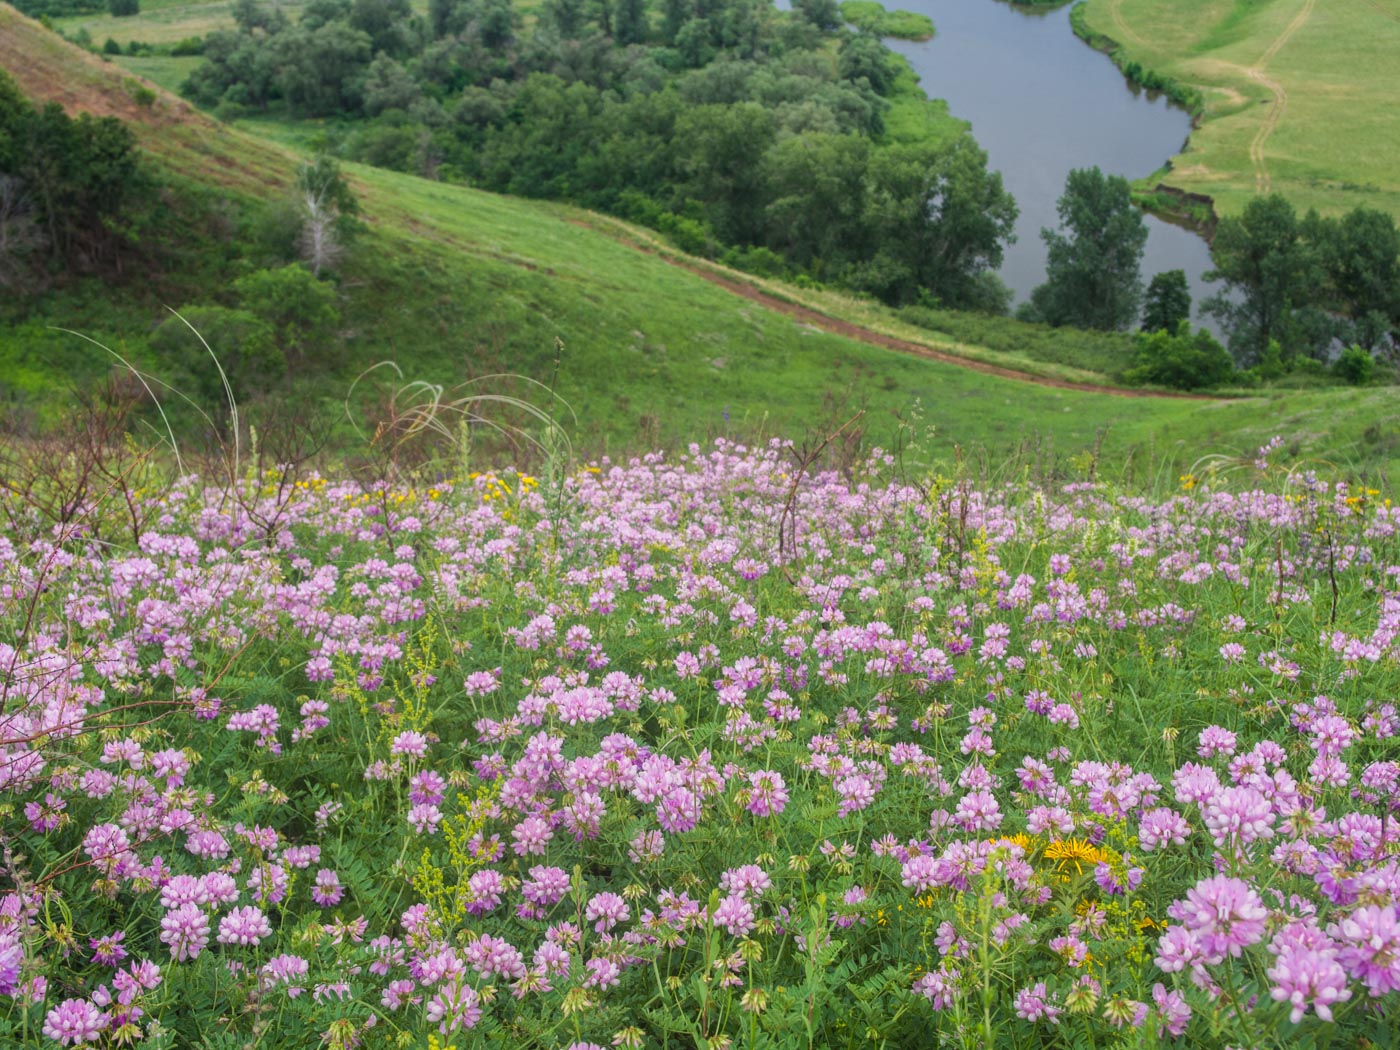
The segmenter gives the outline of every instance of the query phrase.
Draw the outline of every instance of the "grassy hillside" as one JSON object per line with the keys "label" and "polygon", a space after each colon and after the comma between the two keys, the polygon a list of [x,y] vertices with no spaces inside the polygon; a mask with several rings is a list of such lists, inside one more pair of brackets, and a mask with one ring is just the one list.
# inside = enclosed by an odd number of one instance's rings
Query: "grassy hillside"
{"label": "grassy hillside", "polygon": [[1333,215],[1363,205],[1400,215],[1400,80],[1394,73],[1400,49],[1400,7],[1392,0],[1350,0],[1330,3],[1306,0],[1089,0],[1083,12],[1089,28],[1118,42],[1126,59],[1200,88],[1206,103],[1200,126],[1191,136],[1186,152],[1174,158],[1166,184],[1214,198],[1219,214],[1237,214],[1256,192],[1283,191],[1302,212],[1311,207]]}
{"label": "grassy hillside", "polygon": [[[572,208],[519,200],[353,165],[349,169],[368,227],[346,264],[340,286],[348,359],[340,374],[304,383],[300,395],[334,411],[353,376],[374,362],[392,357],[410,377],[443,384],[501,371],[549,380],[557,338],[566,346],[557,389],[578,414],[575,442],[588,453],[680,444],[720,434],[754,436],[824,434],[863,407],[866,440],[890,447],[904,423],[915,419],[935,455],[985,446],[988,465],[999,470],[1014,453],[1062,462],[1101,439],[1104,458],[1138,471],[1183,469],[1208,451],[1248,453],[1274,433],[1299,434],[1298,455],[1327,459],[1377,477],[1400,465],[1400,435],[1381,391],[1326,392],[1227,402],[1123,397],[995,376],[874,346],[735,294],[679,264],[723,274],[722,268],[682,258],[640,230]],[[242,205],[285,194],[299,157],[290,148],[220,125],[163,92],[143,106],[129,76],[0,6],[0,65],[13,73],[31,96],[129,119],[151,158],[178,180],[205,180]],[[116,294],[71,289],[43,307],[47,321],[138,345],[162,315],[161,304],[139,286]],[[932,339],[867,303],[765,282],[764,293],[948,353],[1009,364],[1058,381],[1097,378],[1084,371]],[[102,356],[70,336],[34,329],[31,361],[69,375],[106,366]],[[730,281],[759,283],[730,272]]]}

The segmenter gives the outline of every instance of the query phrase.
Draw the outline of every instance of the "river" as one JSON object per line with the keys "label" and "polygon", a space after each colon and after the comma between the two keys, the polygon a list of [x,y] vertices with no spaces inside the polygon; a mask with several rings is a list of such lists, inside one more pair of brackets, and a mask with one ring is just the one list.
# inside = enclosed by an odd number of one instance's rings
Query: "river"
{"label": "river", "polygon": [[[1019,7],[997,0],[887,0],[886,6],[928,14],[934,21],[936,37],[924,43],[887,39],[885,44],[908,59],[928,97],[946,99],[953,115],[971,122],[973,134],[1020,207],[1015,243],[1007,248],[1000,274],[1021,302],[1045,279],[1046,249],[1039,230],[1060,225],[1055,205],[1070,169],[1097,166],[1106,173],[1135,179],[1149,175],[1180,150],[1190,131],[1190,117],[1184,110],[1133,88],[1109,59],[1077,38],[1069,23],[1070,4],[1052,9]],[[1202,237],[1148,215],[1149,236],[1142,265],[1144,283],[1161,270],[1184,269],[1191,285],[1196,322],[1201,299],[1214,291],[1201,277],[1212,266],[1206,243]]]}

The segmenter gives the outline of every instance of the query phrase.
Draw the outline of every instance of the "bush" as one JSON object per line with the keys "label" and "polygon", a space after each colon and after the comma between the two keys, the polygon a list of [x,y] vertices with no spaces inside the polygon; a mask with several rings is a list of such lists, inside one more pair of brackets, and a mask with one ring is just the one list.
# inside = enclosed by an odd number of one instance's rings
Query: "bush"
{"label": "bush", "polygon": [[114,17],[131,17],[140,13],[139,0],[109,0],[108,5],[109,13]]}
{"label": "bush", "polygon": [[1183,326],[1181,334],[1173,335],[1164,330],[1138,334],[1135,366],[1126,373],[1125,378],[1129,383],[1158,385],[1184,390],[1196,390],[1219,385],[1229,380],[1235,371],[1228,351],[1207,331],[1203,328],[1191,334]]}
{"label": "bush", "polygon": [[1353,385],[1365,385],[1371,378],[1374,370],[1375,362],[1371,354],[1359,346],[1353,345],[1343,351],[1333,366],[1333,373]]}
{"label": "bush", "polygon": [[192,36],[181,40],[172,45],[169,52],[172,57],[182,57],[202,55],[204,50],[204,39],[200,36]]}
{"label": "bush", "polygon": [[935,29],[933,21],[927,15],[901,10],[889,11],[877,0],[845,0],[840,6],[840,15],[848,22],[864,32],[871,33],[883,37],[894,37],[907,40],[922,41],[932,38]]}
{"label": "bush", "polygon": [[268,391],[286,375],[286,358],[277,347],[272,327],[265,321],[247,311],[216,306],[190,306],[182,309],[179,317],[171,317],[161,324],[150,337],[150,348],[160,361],[160,370],[175,387],[205,407],[225,403],[226,394],[219,372],[210,356],[211,350],[227,377],[236,399],[240,400]]}
{"label": "bush", "polygon": [[664,234],[677,247],[688,254],[707,255],[710,247],[710,233],[702,222],[667,211],[661,213],[658,218],[657,229]]}
{"label": "bush", "polygon": [[257,271],[235,281],[233,286],[243,307],[269,326],[280,349],[290,359],[314,357],[324,359],[332,348],[334,330],[341,320],[334,289],[316,278],[309,270],[298,263],[284,267]]}
{"label": "bush", "polygon": [[781,256],[769,249],[760,247],[730,248],[722,256],[720,261],[727,266],[762,277],[783,277],[787,272],[786,262]]}

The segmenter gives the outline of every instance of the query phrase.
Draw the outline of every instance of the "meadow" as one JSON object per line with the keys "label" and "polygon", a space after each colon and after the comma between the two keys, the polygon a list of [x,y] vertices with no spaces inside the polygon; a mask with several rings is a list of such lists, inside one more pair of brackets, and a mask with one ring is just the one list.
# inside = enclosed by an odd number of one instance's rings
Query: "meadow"
{"label": "meadow", "polygon": [[1187,147],[1160,180],[1170,186],[1214,198],[1217,215],[1236,215],[1256,193],[1284,192],[1301,213],[1312,207],[1324,214],[1337,214],[1362,206],[1400,214],[1400,141],[1394,133],[1394,113],[1400,101],[1400,86],[1393,74],[1394,56],[1400,52],[1400,12],[1387,0],[1323,3],[1312,0],[1184,0],[1166,5],[1152,0],[1086,0],[1082,16],[1089,30],[1117,42],[1120,65],[1130,61],[1201,90],[1204,108]]}
{"label": "meadow", "polygon": [[[347,163],[366,227],[344,264],[341,304],[345,362],[338,372],[307,377],[296,393],[297,402],[328,419],[342,420],[345,394],[358,374],[381,360],[394,359],[407,377],[449,389],[464,380],[505,371],[547,383],[555,373],[555,339],[565,344],[555,390],[576,412],[575,442],[590,456],[639,447],[676,447],[717,436],[760,441],[777,434],[815,441],[863,409],[859,428],[867,440],[893,448],[903,426],[934,427],[924,446],[930,461],[951,465],[958,455],[981,456],[1010,475],[1099,453],[1099,467],[1136,483],[1184,472],[1206,452],[1242,453],[1286,427],[1297,456],[1337,473],[1384,483],[1400,463],[1400,426],[1387,388],[1246,391],[1233,401],[1133,398],[1046,385],[1043,380],[1111,386],[1131,352],[1125,336],[1083,337],[1001,318],[911,308],[902,313],[850,294],[760,278],[682,254],[648,230],[570,206],[517,199]],[[5,8],[0,8],[0,62],[30,96],[128,121],[146,154],[176,191],[218,198],[189,228],[256,225],[258,202],[287,198],[307,137],[326,130],[266,120],[230,127]],[[113,360],[80,336],[100,340],[161,381],[176,379],[144,348],[144,335],[173,308],[214,300],[246,260],[229,260],[218,245],[185,267],[129,294],[83,282],[52,293],[28,316],[0,331],[0,364],[11,389],[44,409],[44,393],[103,382]],[[980,374],[952,363],[900,353],[777,311],[771,301],[800,306],[831,320],[967,361],[1010,369],[1025,379]],[[763,293],[768,304],[734,294],[735,287]]]}
{"label": "meadow", "polygon": [[847,476],[782,440],[572,465],[558,443],[536,476],[510,470],[348,478],[234,460],[178,475],[127,449],[107,482],[75,505],[46,503],[44,486],[0,496],[0,805],[0,1040],[21,1046],[644,1047],[1388,1045],[1400,989],[1395,755],[1400,511],[1378,493],[1290,467],[1278,437],[1240,460],[1218,459],[1151,492],[1087,480],[1043,486],[911,471],[905,458],[876,449]]}

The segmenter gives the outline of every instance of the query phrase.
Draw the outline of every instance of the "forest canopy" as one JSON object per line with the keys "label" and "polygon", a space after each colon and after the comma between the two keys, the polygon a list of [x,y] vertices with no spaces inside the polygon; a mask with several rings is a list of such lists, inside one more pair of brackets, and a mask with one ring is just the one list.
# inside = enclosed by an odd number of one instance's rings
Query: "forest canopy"
{"label": "forest canopy", "polygon": [[968,132],[951,126],[935,140],[889,136],[884,121],[896,96],[918,92],[898,59],[875,36],[849,31],[820,3],[781,13],[760,0],[667,0],[654,12],[636,1],[548,0],[528,31],[509,0],[434,0],[421,18],[402,0],[312,0],[296,23],[253,0],[237,0],[235,29],[210,35],[184,93],[224,115],[280,109],[292,117],[341,118],[340,154],[375,165],[523,196],[570,201],[655,227],[687,250],[723,257],[753,270],[843,284],[897,304],[915,302],[1003,310],[1007,295],[994,275],[1015,219],[1016,205]]}

